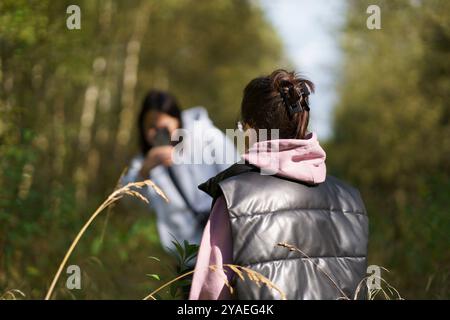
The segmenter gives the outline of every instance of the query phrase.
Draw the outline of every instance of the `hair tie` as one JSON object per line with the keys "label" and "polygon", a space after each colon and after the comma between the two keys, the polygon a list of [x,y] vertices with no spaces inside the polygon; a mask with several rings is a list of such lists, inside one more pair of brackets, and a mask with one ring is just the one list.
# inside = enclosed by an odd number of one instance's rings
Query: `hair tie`
{"label": "hair tie", "polygon": [[[308,96],[310,95],[310,91],[303,81],[300,84],[300,96],[298,100],[290,104],[288,97],[282,87],[279,92],[288,111],[290,118],[296,113],[303,112],[304,110],[308,111],[310,110],[309,105],[309,101]],[[295,89],[291,82],[288,86],[288,92],[291,98],[294,96],[294,91]]]}
{"label": "hair tie", "polygon": [[301,97],[302,98],[300,102],[304,110],[309,111],[310,111],[309,100],[310,91],[307,85],[303,82],[302,81],[300,85]]}

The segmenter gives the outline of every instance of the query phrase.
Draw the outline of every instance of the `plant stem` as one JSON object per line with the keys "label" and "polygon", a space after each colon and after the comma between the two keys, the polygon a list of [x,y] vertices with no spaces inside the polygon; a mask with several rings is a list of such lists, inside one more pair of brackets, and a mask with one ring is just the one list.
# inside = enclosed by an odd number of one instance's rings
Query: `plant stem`
{"label": "plant stem", "polygon": [[92,222],[98,215],[102,211],[110,204],[110,198],[108,198],[94,213],[81,229],[73,241],[71,245],[65,255],[54,277],[50,287],[45,297],[45,300],[50,300],[51,297],[57,282],[69,258],[80,239],[86,230]]}
{"label": "plant stem", "polygon": [[150,298],[154,299],[152,300],[157,300],[152,296],[164,288],[173,283],[195,272],[195,270],[192,270],[179,276],[161,286],[152,292],[144,298],[143,299],[143,300],[147,300]]}

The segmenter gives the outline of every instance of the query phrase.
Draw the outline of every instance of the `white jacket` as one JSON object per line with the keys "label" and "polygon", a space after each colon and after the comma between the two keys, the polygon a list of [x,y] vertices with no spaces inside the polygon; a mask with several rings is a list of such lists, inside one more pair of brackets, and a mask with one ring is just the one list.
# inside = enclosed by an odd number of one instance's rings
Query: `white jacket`
{"label": "white jacket", "polygon": [[[175,186],[170,177],[167,170],[162,164],[149,171],[149,177],[156,185],[162,189],[169,199],[168,204],[150,188],[143,189],[141,193],[149,200],[149,209],[153,208],[157,216],[157,226],[162,246],[166,249],[173,248],[172,242],[174,238],[180,242],[186,240],[190,243],[199,244],[203,230],[194,214],[189,208]],[[214,126],[205,109],[201,107],[195,107],[182,112],[183,129],[189,132],[195,131],[199,134],[191,135],[191,140],[196,147],[192,149],[194,153],[203,153],[202,140],[207,140],[209,149],[213,149],[213,157],[219,159],[225,158],[223,152],[228,155],[233,154],[233,159],[239,159],[236,150],[232,142],[218,129]],[[175,164],[171,167],[179,184],[190,204],[198,212],[209,212],[211,208],[211,198],[205,193],[199,190],[197,186],[229,167],[232,163],[224,164],[207,164],[203,163],[197,164]],[[122,184],[143,180],[139,175],[144,156],[140,154],[132,159],[128,172],[122,179]]]}

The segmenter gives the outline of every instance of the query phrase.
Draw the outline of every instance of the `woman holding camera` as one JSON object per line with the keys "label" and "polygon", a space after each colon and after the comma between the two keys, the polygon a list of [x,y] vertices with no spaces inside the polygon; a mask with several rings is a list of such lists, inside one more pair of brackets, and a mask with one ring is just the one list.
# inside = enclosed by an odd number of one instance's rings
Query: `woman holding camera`
{"label": "woman holding camera", "polygon": [[[229,141],[223,133],[214,126],[205,109],[201,107],[196,107],[181,111],[177,101],[173,95],[163,91],[151,90],[144,99],[138,119],[139,139],[141,151],[131,162],[129,170],[122,180],[122,184],[149,179],[158,185],[170,199],[168,204],[150,188],[146,188],[143,193],[149,200],[149,208],[154,209],[157,216],[157,226],[161,243],[166,250],[173,247],[172,241],[176,240],[181,243],[186,240],[191,244],[199,244],[202,232],[210,211],[211,203],[210,197],[197,189],[197,185],[215,175],[229,166],[223,162],[224,154],[236,156],[234,145]],[[189,140],[192,144],[199,147],[191,152],[201,151],[202,145],[207,144],[217,161],[213,163],[181,161],[181,163],[174,163],[174,150],[179,146],[178,141],[172,141],[171,137],[178,137],[178,130],[184,133],[183,139]]]}

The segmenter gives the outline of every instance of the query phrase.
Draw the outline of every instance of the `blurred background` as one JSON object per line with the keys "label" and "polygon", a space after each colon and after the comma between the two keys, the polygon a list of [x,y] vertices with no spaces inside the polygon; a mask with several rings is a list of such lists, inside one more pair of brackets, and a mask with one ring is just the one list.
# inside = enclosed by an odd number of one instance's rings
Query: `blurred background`
{"label": "blurred background", "polygon": [[[360,189],[370,217],[369,262],[391,270],[382,274],[406,298],[449,299],[450,292],[450,2],[445,0],[278,0],[195,0],[139,1],[87,0],[83,1],[1,0],[0,5],[0,293],[19,288],[29,300],[43,298],[62,257],[79,229],[104,199],[114,190],[118,179],[129,160],[138,150],[136,120],[141,100],[148,89],[155,87],[173,92],[185,108],[204,105],[220,129],[233,128],[238,117],[242,91],[248,80],[281,67],[297,70],[317,83],[317,90],[312,100],[312,119],[310,130],[317,132],[326,150],[329,173],[348,181]],[[102,214],[81,240],[69,262],[80,266],[83,273],[83,290],[68,291],[60,280],[55,297],[63,299],[140,299],[160,284],[151,273],[169,277],[166,266],[148,256],[155,256],[167,262],[171,261],[159,243],[154,220],[135,200],[132,205],[119,204]],[[68,30],[66,8],[75,3],[81,8],[81,30]],[[368,30],[366,8],[373,3],[381,8],[381,30]]]}

